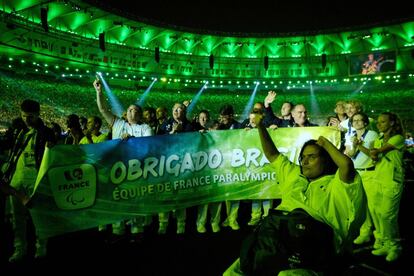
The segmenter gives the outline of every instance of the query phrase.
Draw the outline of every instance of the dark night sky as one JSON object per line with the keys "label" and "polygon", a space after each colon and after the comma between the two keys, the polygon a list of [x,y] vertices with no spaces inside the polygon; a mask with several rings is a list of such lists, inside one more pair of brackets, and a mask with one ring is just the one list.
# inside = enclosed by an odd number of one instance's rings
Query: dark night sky
{"label": "dark night sky", "polygon": [[[414,18],[414,11],[405,4],[392,1],[386,4],[375,3],[370,6],[361,0],[359,6],[346,1],[333,1],[325,2],[309,1],[302,3],[290,0],[281,1],[259,0],[253,1],[249,4],[232,1],[200,1],[190,4],[185,1],[157,1],[153,0],[145,1],[123,0],[99,0],[98,2],[137,16],[169,24],[195,29],[241,33],[268,33],[313,32],[359,26],[372,26],[378,24],[390,22],[402,18]],[[87,0],[88,3],[96,0]]]}

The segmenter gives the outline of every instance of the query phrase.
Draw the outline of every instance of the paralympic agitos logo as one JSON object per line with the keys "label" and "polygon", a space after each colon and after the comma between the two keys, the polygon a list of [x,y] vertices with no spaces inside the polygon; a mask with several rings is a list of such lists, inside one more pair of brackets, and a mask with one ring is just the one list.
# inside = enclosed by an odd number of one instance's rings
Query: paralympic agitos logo
{"label": "paralympic agitos logo", "polygon": [[58,207],[62,209],[79,209],[88,207],[94,204],[96,193],[96,171],[92,164],[80,164],[76,165],[52,168],[48,173],[48,177],[52,190],[55,201]]}

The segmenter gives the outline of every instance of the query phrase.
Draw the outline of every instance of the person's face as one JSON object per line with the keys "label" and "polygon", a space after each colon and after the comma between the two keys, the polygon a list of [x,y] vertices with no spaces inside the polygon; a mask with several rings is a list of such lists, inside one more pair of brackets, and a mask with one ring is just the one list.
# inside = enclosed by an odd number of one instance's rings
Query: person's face
{"label": "person's face", "polygon": [[219,115],[219,120],[220,124],[224,125],[228,125],[230,124],[232,119],[232,115]]}
{"label": "person's face", "polygon": [[184,105],[180,104],[175,104],[173,107],[172,111],[174,120],[178,121],[182,121],[185,117],[185,109]]}
{"label": "person's face", "polygon": [[263,104],[259,103],[255,103],[253,107],[253,110],[259,112],[263,112],[264,107]]}
{"label": "person's face", "polygon": [[355,130],[360,130],[365,129],[366,125],[366,124],[363,119],[363,116],[359,114],[355,115],[354,115],[352,120],[352,124],[353,128],[357,129]]}
{"label": "person's face", "polygon": [[143,111],[143,116],[142,114],[143,120],[145,123],[149,123],[151,120],[151,115],[150,111],[147,110]]}
{"label": "person's face", "polygon": [[142,115],[141,116],[140,110],[137,106],[133,105],[132,105],[128,107],[127,112],[127,121],[130,123],[136,123],[140,120]]}
{"label": "person's face", "polygon": [[21,111],[21,117],[24,122],[25,123],[27,127],[31,128],[35,126],[39,118],[39,113],[35,112],[29,112]]}
{"label": "person's face", "polygon": [[291,113],[292,109],[292,107],[290,103],[284,103],[281,108],[281,115],[283,116],[287,116]]}
{"label": "person's face", "polygon": [[300,125],[304,124],[306,120],[307,116],[307,112],[306,108],[302,105],[298,105],[293,109],[292,113],[292,117],[294,118],[295,123],[299,124]]}
{"label": "person's face", "polygon": [[89,130],[94,130],[95,126],[95,123],[94,118],[90,117],[92,118],[88,118],[87,121],[86,128]]}
{"label": "person's face", "polygon": [[208,117],[206,113],[202,112],[203,113],[200,113],[198,117],[199,123],[202,127],[205,127],[207,122],[208,122]]}
{"label": "person's face", "polygon": [[313,180],[323,175],[324,169],[323,160],[320,156],[320,150],[318,146],[314,145],[308,145],[303,151],[302,155],[301,156],[301,162],[302,174],[306,177],[311,180]]}
{"label": "person's face", "polygon": [[87,119],[85,122],[85,120],[80,118],[79,121],[79,123],[81,127],[82,128],[86,127],[87,123]]}
{"label": "person's face", "polygon": [[161,119],[165,118],[167,114],[166,110],[162,108],[157,108],[156,111],[156,117],[158,120]]}
{"label": "person's face", "polygon": [[256,128],[256,118],[255,114],[251,113],[250,115],[249,113],[249,123],[251,127]]}
{"label": "person's face", "polygon": [[353,115],[359,111],[353,104],[346,104],[346,113],[349,118],[353,116]]}
{"label": "person's face", "polygon": [[337,103],[335,108],[334,111],[337,114],[341,114],[341,115],[346,113],[345,111],[345,107],[343,103]]}
{"label": "person's face", "polygon": [[377,125],[378,131],[384,133],[388,131],[393,127],[394,123],[395,122],[390,121],[389,116],[383,114],[379,116],[377,120]]}

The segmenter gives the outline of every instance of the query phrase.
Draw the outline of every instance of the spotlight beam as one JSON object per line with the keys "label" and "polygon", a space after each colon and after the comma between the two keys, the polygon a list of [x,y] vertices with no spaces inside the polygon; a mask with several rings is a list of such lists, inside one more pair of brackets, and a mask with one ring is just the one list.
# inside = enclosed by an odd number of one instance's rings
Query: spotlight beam
{"label": "spotlight beam", "polygon": [[153,86],[157,80],[157,78],[154,78],[154,79],[147,89],[145,91],[141,97],[137,102],[138,105],[142,107],[144,104],[147,97]]}
{"label": "spotlight beam", "polygon": [[311,106],[312,114],[313,116],[318,117],[322,114],[321,113],[318,101],[315,94],[314,88],[312,83],[310,83],[310,93],[311,97],[310,98],[311,102]]}
{"label": "spotlight beam", "polygon": [[99,73],[98,71],[97,76],[102,83],[108,97],[110,106],[114,114],[120,118],[122,117],[122,114],[125,109],[123,107],[116,96],[112,91],[100,72]]}
{"label": "spotlight beam", "polygon": [[249,99],[248,103],[247,103],[243,112],[242,115],[243,120],[247,118],[248,118],[249,114],[251,111],[252,107],[254,103],[254,99],[256,95],[259,84],[259,82],[256,82],[256,84]]}
{"label": "spotlight beam", "polygon": [[208,82],[206,82],[192,99],[190,104],[187,109],[187,114],[191,117],[193,110],[196,104],[201,96],[202,93],[207,87]]}

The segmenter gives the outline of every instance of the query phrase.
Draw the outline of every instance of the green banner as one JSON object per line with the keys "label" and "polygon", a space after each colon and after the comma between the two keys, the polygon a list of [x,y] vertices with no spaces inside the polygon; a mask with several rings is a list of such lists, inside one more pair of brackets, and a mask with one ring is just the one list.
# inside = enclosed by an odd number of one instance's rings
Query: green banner
{"label": "green banner", "polygon": [[[151,214],[208,203],[228,200],[280,198],[280,190],[276,175],[267,164],[268,160],[263,155],[257,130],[231,130],[202,133],[195,132],[171,135],[134,138],[127,140],[113,140],[102,143],[76,146],[68,145],[59,145],[46,150],[38,176],[32,202],[31,214],[39,236],[49,237],[131,218],[140,214]],[[336,145],[340,145],[340,132],[328,127],[308,127],[306,128],[283,128],[269,131],[280,152],[287,155],[291,161],[296,161],[303,143],[310,139],[316,139],[322,134]]]}

